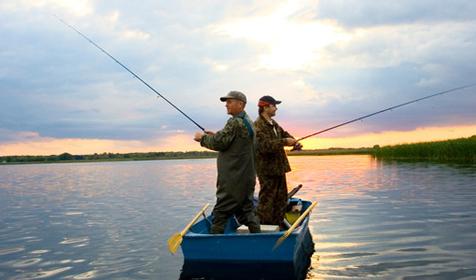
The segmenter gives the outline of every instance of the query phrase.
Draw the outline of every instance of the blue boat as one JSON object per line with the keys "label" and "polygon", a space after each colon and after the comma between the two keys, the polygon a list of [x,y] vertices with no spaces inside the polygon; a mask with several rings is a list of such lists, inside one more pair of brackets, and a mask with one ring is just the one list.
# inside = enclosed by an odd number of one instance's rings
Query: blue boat
{"label": "blue boat", "polygon": [[[184,257],[184,265],[180,279],[304,279],[310,264],[310,258],[314,251],[314,244],[308,227],[310,210],[314,207],[311,202],[297,198],[290,198],[290,205],[301,204],[302,208],[293,219],[291,214],[287,219],[291,221],[290,225],[296,222],[289,231],[280,231],[278,226],[262,226],[262,233],[250,233],[242,229],[235,218],[230,218],[226,226],[224,234],[210,234],[211,216],[205,217],[191,227],[189,231],[184,235],[181,246]],[[286,233],[288,234],[286,238],[282,237]],[[282,243],[276,242],[281,238]]]}

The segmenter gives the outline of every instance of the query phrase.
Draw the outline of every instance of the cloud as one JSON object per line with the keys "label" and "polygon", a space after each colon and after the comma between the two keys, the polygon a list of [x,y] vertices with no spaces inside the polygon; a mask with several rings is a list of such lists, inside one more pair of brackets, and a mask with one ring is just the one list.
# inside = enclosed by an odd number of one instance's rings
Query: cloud
{"label": "cloud", "polygon": [[0,4],[0,11],[13,12],[17,12],[21,10],[47,9],[50,11],[55,11],[63,13],[69,16],[82,17],[90,15],[94,13],[94,9],[92,1],[86,0],[39,0],[32,1],[28,0],[17,0],[15,1],[3,1]]}
{"label": "cloud", "polygon": [[258,57],[258,63],[256,67],[266,70],[298,70],[306,66],[310,63],[315,63],[319,61],[319,50],[327,46],[342,41],[348,40],[348,35],[337,26],[330,22],[312,21],[305,18],[296,18],[296,13],[301,13],[307,9],[296,4],[304,4],[305,7],[313,3],[306,1],[301,2],[290,2],[278,6],[267,14],[263,14],[246,17],[236,18],[215,24],[211,27],[211,31],[218,35],[227,36],[235,40],[244,40],[248,41],[252,44],[256,44],[262,48],[262,52]]}
{"label": "cloud", "polygon": [[424,0],[416,1],[407,0],[395,1],[382,1],[338,0],[319,0],[316,8],[317,18],[329,19],[351,28],[388,25],[395,25],[419,22],[424,22],[429,23],[436,22],[473,21],[476,10],[476,4],[471,0],[441,1]]}
{"label": "cloud", "polygon": [[[206,129],[219,130],[228,118],[219,97],[231,90],[240,90],[246,93],[250,101],[246,108],[253,119],[257,116],[256,100],[263,95],[270,94],[282,100],[277,117],[278,121],[301,134],[323,128],[406,101],[475,81],[476,71],[476,22],[472,16],[476,5],[469,1],[410,2],[340,1],[245,2],[235,1],[209,4],[184,1],[167,2],[143,1],[139,4],[128,1],[1,1],[0,6],[0,62],[0,127],[3,131],[0,141],[12,141],[25,132],[37,133],[38,137],[57,139],[97,139],[107,141],[152,141],[162,134],[171,137],[179,130],[185,135],[190,135],[198,128],[148,88],[85,40],[50,15],[55,13],[72,24],[118,59]],[[350,126],[334,131],[342,136],[393,129],[410,130],[426,126],[470,124],[474,122],[476,101],[473,88],[423,102]]]}
{"label": "cloud", "polygon": [[0,142],[5,143],[13,143],[19,141],[29,141],[34,140],[32,141],[38,140],[39,136],[38,132],[30,131],[15,131],[2,128],[0,128]]}

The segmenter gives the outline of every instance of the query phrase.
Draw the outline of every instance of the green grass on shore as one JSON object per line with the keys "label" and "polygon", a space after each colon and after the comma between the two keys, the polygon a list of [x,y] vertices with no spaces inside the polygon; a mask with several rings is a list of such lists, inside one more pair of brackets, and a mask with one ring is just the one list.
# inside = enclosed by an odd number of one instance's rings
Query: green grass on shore
{"label": "green grass on shore", "polygon": [[452,161],[472,163],[476,163],[476,135],[466,138],[462,138],[450,140],[430,142],[426,142],[411,144],[406,144],[390,146],[387,146],[379,148],[378,147],[374,148],[372,153],[376,158],[383,159],[406,159],[415,160],[438,161]]}

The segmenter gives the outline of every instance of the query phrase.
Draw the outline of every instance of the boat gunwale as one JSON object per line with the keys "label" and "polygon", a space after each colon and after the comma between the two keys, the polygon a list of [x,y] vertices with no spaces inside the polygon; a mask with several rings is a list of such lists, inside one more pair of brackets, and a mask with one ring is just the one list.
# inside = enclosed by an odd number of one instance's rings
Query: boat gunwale
{"label": "boat gunwale", "polygon": [[[264,237],[271,236],[269,237],[279,236],[283,235],[286,231],[265,232],[255,233],[239,233],[233,232],[220,234],[202,233],[192,232],[194,231],[190,230],[184,236],[184,238],[218,238],[216,237],[225,238],[240,238],[259,237],[263,238]],[[293,230],[291,234],[292,236],[301,234],[304,229],[308,227],[309,217],[308,215],[297,228]],[[203,219],[199,221],[200,223]]]}
{"label": "boat gunwale", "polygon": [[[255,233],[251,233],[247,232],[237,233],[235,227],[234,231],[230,231],[222,234],[214,234],[202,232],[194,232],[195,227],[200,228],[211,224],[210,220],[213,215],[209,215],[203,217],[191,227],[189,231],[183,236],[184,239],[192,241],[193,240],[217,239],[218,240],[228,240],[232,239],[237,240],[258,239],[262,240],[273,239],[278,238],[283,235],[288,231],[286,230],[274,231]],[[296,239],[306,231],[309,227],[310,216],[311,212],[300,222],[302,223],[292,231],[287,238],[290,239]],[[294,197],[289,199],[291,201],[302,201],[304,206],[306,206],[303,210],[311,206],[312,202],[304,199]],[[236,218],[235,221],[237,223]]]}

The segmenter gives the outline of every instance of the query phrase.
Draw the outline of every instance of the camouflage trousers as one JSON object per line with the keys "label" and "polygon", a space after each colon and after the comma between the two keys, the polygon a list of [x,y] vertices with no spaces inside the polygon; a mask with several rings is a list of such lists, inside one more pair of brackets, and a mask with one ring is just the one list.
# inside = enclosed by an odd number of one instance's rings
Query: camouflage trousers
{"label": "camouflage trousers", "polygon": [[287,194],[287,190],[286,175],[284,174],[281,176],[258,176],[259,181],[260,185],[259,198],[259,203],[257,209],[257,213],[261,224],[265,224],[282,225],[287,205],[288,199]]}

